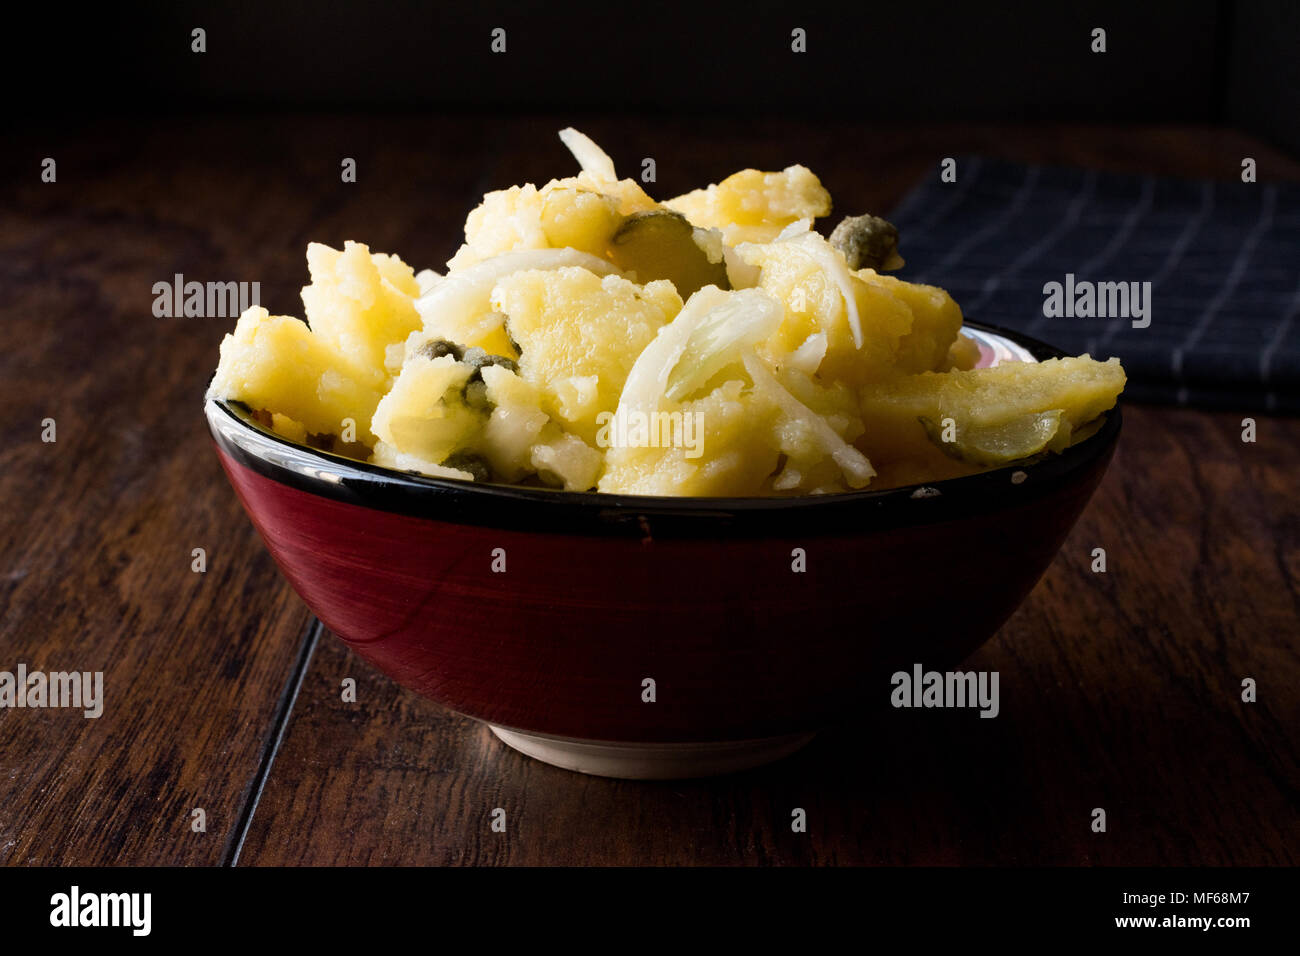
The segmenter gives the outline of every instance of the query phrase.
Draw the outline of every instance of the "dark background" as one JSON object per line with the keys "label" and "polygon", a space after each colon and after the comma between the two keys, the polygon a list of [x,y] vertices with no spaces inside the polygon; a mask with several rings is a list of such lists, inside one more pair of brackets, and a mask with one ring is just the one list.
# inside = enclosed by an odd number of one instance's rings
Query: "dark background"
{"label": "dark background", "polygon": [[[1053,3],[1030,2],[857,4],[775,3],[429,3],[418,0],[360,4],[286,2],[226,4],[148,2],[87,12],[75,5],[47,4],[7,16],[3,69],[10,74],[10,114],[23,117],[105,111],[312,110],[588,110],[837,114],[871,120],[1063,122],[1118,121],[1229,124],[1300,150],[1300,5],[1291,0]],[[807,30],[809,54],[791,53],[791,29]],[[1107,29],[1108,53],[1091,54],[1091,29]],[[490,31],[507,29],[507,55],[490,52]],[[190,53],[190,30],[207,30],[207,53]]]}

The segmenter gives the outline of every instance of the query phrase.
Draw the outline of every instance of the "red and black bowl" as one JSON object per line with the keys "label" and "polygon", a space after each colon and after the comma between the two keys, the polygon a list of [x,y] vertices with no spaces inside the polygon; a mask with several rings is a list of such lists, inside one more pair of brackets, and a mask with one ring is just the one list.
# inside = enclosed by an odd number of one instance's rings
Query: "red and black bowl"
{"label": "red and black bowl", "polygon": [[[694,776],[751,767],[795,751],[820,728],[891,694],[891,673],[952,668],[995,633],[1041,577],[1101,479],[1122,427],[1117,406],[1096,433],[1056,456],[923,486],[795,498],[701,499],[576,493],[427,477],[366,464],[284,440],[234,404],[209,399],[205,410],[222,464],[247,512],[286,577],[314,614],[353,650],[396,681],[448,708],[487,723],[505,743],[552,764],[601,775],[649,778]],[[1060,351],[1015,333],[969,324],[989,362],[1056,358]]]}

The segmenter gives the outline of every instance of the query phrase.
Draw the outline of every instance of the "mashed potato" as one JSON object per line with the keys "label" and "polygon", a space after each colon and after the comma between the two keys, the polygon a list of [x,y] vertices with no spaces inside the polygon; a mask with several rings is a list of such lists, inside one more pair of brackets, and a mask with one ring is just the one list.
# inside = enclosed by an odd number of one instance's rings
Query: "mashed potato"
{"label": "mashed potato", "polygon": [[1089,358],[974,369],[977,347],[961,334],[962,312],[946,291],[881,274],[900,264],[894,227],[872,215],[846,218],[827,240],[811,224],[831,212],[831,197],[812,171],[797,165],[776,173],[745,169],[716,184],[658,204],[632,179],[618,179],[610,158],[581,132],[560,133],[583,169],[573,177],[489,192],[466,219],[464,243],[441,275],[349,241],[339,251],[313,242],[307,252],[311,283],[301,291],[307,321],[249,308],[225,340],[209,395],[243,404],[285,438],[396,469],[461,480],[543,484],[571,490],[675,496],[740,496],[826,493],[953,477],[1060,450],[1091,432],[1125,386],[1121,365]]}

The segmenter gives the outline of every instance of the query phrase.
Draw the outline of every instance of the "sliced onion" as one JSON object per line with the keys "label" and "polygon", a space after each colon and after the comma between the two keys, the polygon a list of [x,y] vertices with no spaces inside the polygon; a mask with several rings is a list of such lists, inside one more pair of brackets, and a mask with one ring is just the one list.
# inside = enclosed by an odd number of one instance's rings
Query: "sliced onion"
{"label": "sliced onion", "polygon": [[788,358],[786,364],[810,376],[815,374],[826,354],[828,347],[828,339],[825,332],[817,332],[810,335]]}
{"label": "sliced onion", "polygon": [[811,231],[813,222],[812,218],[805,218],[796,220],[785,227],[781,231],[776,237],[775,241],[786,241],[803,235]]}
{"label": "sliced onion", "polygon": [[667,325],[662,327],[637,358],[625,382],[616,415],[623,419],[633,412],[653,412],[659,410],[660,403],[668,388],[669,376],[684,353],[695,330],[703,321],[712,307],[725,300],[728,294],[712,286],[707,286],[692,295],[677,316]]}
{"label": "sliced onion", "polygon": [[664,399],[680,400],[705,382],[728,363],[740,359],[741,353],[772,334],[784,315],[781,305],[764,291],[756,289],[727,292],[707,286],[692,295],[672,322],[660,329],[656,337],[642,352],[628,375],[616,414],[624,417],[634,412],[652,413],[659,410]]}
{"label": "sliced onion", "polygon": [[571,127],[559,131],[559,137],[584,170],[600,181],[617,183],[618,179],[612,159],[590,138]]}
{"label": "sliced onion", "polygon": [[784,317],[783,307],[766,292],[758,289],[734,291],[708,310],[694,329],[684,351],[670,373],[665,394],[670,400],[679,401],[704,384],[721,369],[740,358],[742,352],[765,340],[774,333]]}

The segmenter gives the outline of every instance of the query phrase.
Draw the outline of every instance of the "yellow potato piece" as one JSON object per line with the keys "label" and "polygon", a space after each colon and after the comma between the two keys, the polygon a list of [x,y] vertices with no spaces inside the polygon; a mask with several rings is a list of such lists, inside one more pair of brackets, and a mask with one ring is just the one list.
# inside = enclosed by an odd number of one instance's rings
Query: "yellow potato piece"
{"label": "yellow potato piece", "polygon": [[611,196],[571,186],[546,189],[541,210],[541,223],[548,245],[555,248],[572,248],[598,256],[604,256],[614,236],[624,221],[624,216],[620,213],[618,200]]}
{"label": "yellow potato piece", "polygon": [[419,290],[412,269],[395,257],[370,253],[366,245],[348,241],[340,251],[318,243],[308,245],[307,258],[312,281],[301,293],[308,323],[320,339],[330,344],[357,365],[384,370],[387,347],[401,342],[422,325],[413,303]]}
{"label": "yellow potato piece", "polygon": [[532,183],[486,193],[481,204],[469,213],[464,226],[465,243],[447,265],[450,273],[505,252],[517,249],[549,248],[549,244],[542,222],[543,199],[540,193]]}
{"label": "yellow potato piece", "polygon": [[562,187],[572,186],[602,193],[610,196],[616,200],[619,213],[625,216],[654,209],[659,205],[647,194],[639,183],[632,179],[623,179],[612,182],[597,179],[584,170],[574,177],[555,181],[547,186]]}
{"label": "yellow potato piece", "polygon": [[973,369],[980,360],[980,350],[978,344],[971,338],[963,334],[959,334],[949,348],[947,356],[941,367],[934,369],[936,371],[965,370]]}
{"label": "yellow potato piece", "polygon": [[548,423],[539,436],[539,440],[530,450],[530,464],[544,482],[560,487],[568,491],[589,491],[595,487],[604,465],[604,455],[575,435],[564,430],[554,423]]}
{"label": "yellow potato piece", "polygon": [[494,473],[506,481],[517,481],[535,470],[532,459],[532,449],[541,439],[542,431],[549,421],[547,414],[541,410],[542,400],[539,391],[512,371],[498,366],[488,366],[482,372],[488,399],[493,407],[484,428],[479,447],[491,465]]}
{"label": "yellow potato piece", "polygon": [[831,197],[816,176],[803,165],[793,165],[780,172],[762,172],[752,169],[741,170],[718,183],[665,201],[664,205],[684,215],[694,226],[720,229],[725,242],[730,245],[746,242],[770,242],[788,225],[800,219],[827,216],[831,210]]}
{"label": "yellow potato piece", "polygon": [[455,272],[497,255],[514,250],[572,247],[595,255],[603,255],[609,238],[625,216],[656,208],[656,204],[634,180],[603,182],[584,172],[576,176],[549,182],[539,190],[534,184],[525,184],[487,193],[481,204],[469,213],[464,228],[465,242],[448,264],[449,272]]}
{"label": "yellow potato piece", "polygon": [[416,355],[408,360],[391,389],[378,405],[373,418],[373,431],[378,438],[401,453],[438,465],[454,451],[469,443],[474,435],[483,425],[484,416],[464,404],[459,393],[473,370],[450,355],[432,359]]}
{"label": "yellow potato piece", "polygon": [[[771,434],[776,408],[744,390],[744,383],[737,380],[726,382],[701,399],[679,404],[666,401],[657,414],[663,416],[654,427],[647,418],[644,429],[635,429],[632,422],[621,434],[615,427],[601,437],[601,444],[607,444],[605,471],[597,487],[601,492],[665,496],[746,496],[760,493],[764,482],[776,466],[779,454]],[[620,437],[626,441],[621,445],[611,444]],[[649,444],[651,437],[659,444]]]}
{"label": "yellow potato piece", "polygon": [[514,273],[499,282],[492,293],[493,307],[509,316],[509,332],[521,347],[520,376],[542,395],[542,410],[589,444],[595,440],[598,414],[615,410],[628,373],[642,350],[681,308],[682,302],[669,281],[654,282],[642,287],[617,276],[600,277],[577,266],[550,271],[531,270]]}
{"label": "yellow potato piece", "polygon": [[895,355],[895,364],[899,370],[908,372],[941,371],[948,367],[949,350],[954,345],[963,321],[962,313],[957,304],[945,290],[933,286],[903,281],[895,277],[882,275],[867,268],[856,273],[857,277],[868,284],[887,291],[907,306],[912,315],[911,330],[901,337]]}
{"label": "yellow potato piece", "polygon": [[[853,339],[844,292],[818,259],[809,255],[805,245],[788,242],[746,245],[738,251],[744,260],[761,268],[758,286],[784,304],[787,313],[776,333],[759,349],[773,364],[781,365],[814,334],[826,335],[826,350],[818,369],[822,377],[857,385],[892,374],[902,339],[912,331],[914,318],[910,306],[888,285],[868,282],[845,271],[855,301],[864,342],[860,348]],[[826,254],[838,257],[839,253],[817,237],[807,241],[824,246]]]}
{"label": "yellow potato piece", "polygon": [[272,413],[272,429],[278,434],[294,442],[305,443],[307,439],[306,427],[285,415],[278,413]]}
{"label": "yellow potato piece", "polygon": [[[827,452],[826,444],[803,422],[783,416],[776,421],[775,442],[785,459],[780,473],[773,476],[767,492],[787,495],[792,494],[848,490],[843,470]],[[788,370],[783,374],[781,383],[795,399],[824,421],[837,436],[850,443],[863,432],[856,392],[841,382],[824,384],[796,370]],[[857,485],[864,486],[869,476]]]}
{"label": "yellow potato piece", "polygon": [[219,366],[208,391],[211,395],[277,413],[301,424],[309,433],[340,435],[347,419],[353,421],[357,438],[370,445],[375,439],[370,429],[371,419],[387,385],[383,370],[359,366],[294,317],[270,315],[265,308],[253,307],[242,314],[233,333],[223,337]]}

